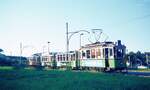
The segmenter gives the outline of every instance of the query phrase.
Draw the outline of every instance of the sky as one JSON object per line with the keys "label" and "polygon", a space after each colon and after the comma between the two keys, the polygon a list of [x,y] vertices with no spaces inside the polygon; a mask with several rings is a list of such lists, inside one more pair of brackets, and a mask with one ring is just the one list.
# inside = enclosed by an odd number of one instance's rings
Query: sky
{"label": "sky", "polygon": [[[102,29],[103,33],[101,37],[100,41],[104,41],[108,35],[108,41],[113,41],[122,40],[122,44],[126,45],[128,51],[138,51],[146,52],[150,51],[150,43],[149,39],[150,33],[150,0],[0,0],[0,42],[1,40],[0,46],[4,51],[5,55],[20,55],[20,43],[22,43],[23,49],[23,55],[26,56],[30,55],[36,52],[46,52],[48,46],[47,42],[50,42],[49,46],[51,51],[59,52],[66,51],[66,22],[68,22],[69,28],[69,32],[72,32],[80,30],[84,30],[91,31],[91,29]],[[80,48],[79,40],[80,34],[74,34],[70,40],[70,50],[76,50]],[[94,38],[89,36],[85,33],[81,36],[82,45],[88,44],[88,38]],[[94,39],[90,39],[93,41],[94,43]]]}

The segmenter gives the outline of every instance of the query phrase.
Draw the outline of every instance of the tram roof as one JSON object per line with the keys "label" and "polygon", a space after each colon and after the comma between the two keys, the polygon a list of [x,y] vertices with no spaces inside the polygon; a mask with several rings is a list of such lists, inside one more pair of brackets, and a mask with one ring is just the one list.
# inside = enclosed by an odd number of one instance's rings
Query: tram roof
{"label": "tram roof", "polygon": [[[77,51],[69,51],[68,54],[69,54],[73,54]],[[57,54],[67,54],[66,52],[57,52]]]}
{"label": "tram roof", "polygon": [[96,42],[91,44],[87,44],[84,46],[81,47],[83,48],[88,48],[100,46],[101,47],[110,47],[115,46],[115,43],[110,41],[106,41],[108,42]]}

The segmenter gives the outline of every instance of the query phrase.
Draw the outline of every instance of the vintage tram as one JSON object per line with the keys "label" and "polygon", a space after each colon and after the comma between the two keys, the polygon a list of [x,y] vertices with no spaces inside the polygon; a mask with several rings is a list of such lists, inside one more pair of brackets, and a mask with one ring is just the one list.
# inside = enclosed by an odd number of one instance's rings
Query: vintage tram
{"label": "vintage tram", "polygon": [[67,53],[60,52],[56,54],[56,60],[55,58],[56,62],[57,68],[65,68],[70,67],[71,69],[75,69],[77,66],[77,61],[79,60],[78,56],[78,54],[79,56],[78,51],[71,51]]}
{"label": "vintage tram", "polygon": [[67,53],[65,52],[58,52],[52,53],[51,51],[50,55],[44,55],[39,58],[40,59],[42,59],[38,62],[42,63],[37,65],[52,67],[59,68],[68,68],[68,67],[72,69],[79,69],[81,70],[86,69],[90,70],[92,69],[100,71],[120,70],[124,70],[126,68],[126,64],[124,59],[126,51],[126,46],[121,43],[121,40],[116,41],[118,42],[98,42],[90,44],[88,44],[84,46],[82,46],[79,50],[75,51],[71,51]]}
{"label": "vintage tram", "polygon": [[112,42],[97,42],[92,44],[88,44],[84,46],[80,49],[80,67],[83,69],[88,68],[88,69],[105,70],[121,70],[126,68],[126,64],[124,59],[126,48],[125,46],[121,44],[121,40],[118,40],[116,43]]}

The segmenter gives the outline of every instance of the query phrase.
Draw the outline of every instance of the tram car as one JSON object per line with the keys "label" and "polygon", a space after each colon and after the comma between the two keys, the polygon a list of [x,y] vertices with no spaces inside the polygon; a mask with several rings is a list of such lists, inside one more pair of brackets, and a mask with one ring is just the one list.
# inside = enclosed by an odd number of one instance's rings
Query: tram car
{"label": "tram car", "polygon": [[92,69],[100,71],[113,70],[122,70],[126,69],[126,63],[124,59],[126,52],[126,46],[121,43],[121,40],[116,41],[118,42],[95,42],[97,43],[88,44],[84,46],[82,46],[79,50],[75,51],[69,51],[68,53],[64,52],[58,52],[52,53],[52,52],[48,54],[42,55],[35,58],[35,55],[34,57],[29,59],[30,63],[30,65],[40,65],[43,67],[59,68],[67,68],[69,67],[71,69],[79,69],[83,70],[85,69],[90,70]]}
{"label": "tram car", "polygon": [[54,65],[55,61],[54,63],[55,59],[56,52],[52,52],[50,53],[38,53],[34,54],[30,57],[28,57],[28,63],[29,61],[28,65],[31,66],[36,66],[49,67],[54,67]]}
{"label": "tram car", "polygon": [[37,66],[41,65],[41,59],[39,55],[37,54],[35,54],[30,57],[28,57],[28,65],[31,66]]}
{"label": "tram car", "polygon": [[92,44],[88,44],[84,46],[79,50],[80,54],[80,62],[79,67],[82,69],[88,69],[86,68],[90,69],[103,70],[122,70],[126,68],[126,64],[124,59],[125,55],[126,49],[125,45],[123,45],[121,44],[121,40],[118,40],[116,43],[112,42],[97,42]]}
{"label": "tram car", "polygon": [[65,68],[70,67],[71,69],[75,69],[77,67],[77,63],[76,62],[79,57],[78,56],[78,51],[72,51],[68,52],[68,54],[63,52],[58,52],[56,55],[56,64],[57,68]]}
{"label": "tram car", "polygon": [[41,66],[44,67],[55,68],[56,66],[56,56],[57,52],[49,52],[51,53],[46,53],[41,55]]}

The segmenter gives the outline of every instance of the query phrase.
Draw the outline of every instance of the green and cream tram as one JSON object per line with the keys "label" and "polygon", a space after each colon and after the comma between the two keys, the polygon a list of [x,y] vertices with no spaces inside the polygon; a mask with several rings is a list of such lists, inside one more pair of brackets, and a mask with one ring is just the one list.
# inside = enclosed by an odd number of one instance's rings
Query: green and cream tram
{"label": "green and cream tram", "polygon": [[119,41],[115,43],[113,42],[97,42],[92,44],[88,44],[84,46],[80,49],[80,68],[83,69],[89,69],[106,70],[117,70],[115,69],[121,70],[127,67],[126,66],[124,59],[126,48],[124,45],[122,45],[120,40],[117,40]]}

